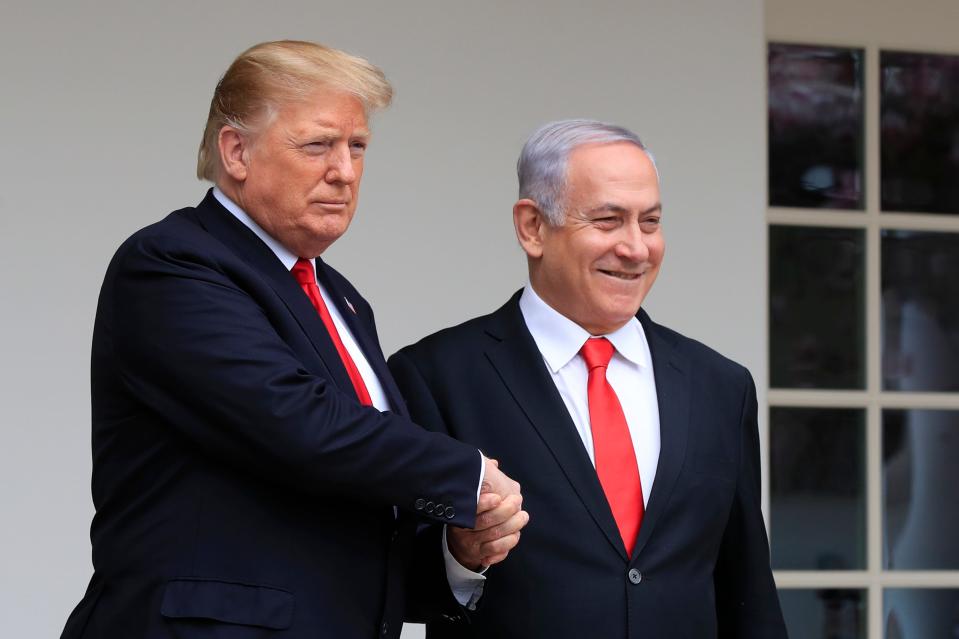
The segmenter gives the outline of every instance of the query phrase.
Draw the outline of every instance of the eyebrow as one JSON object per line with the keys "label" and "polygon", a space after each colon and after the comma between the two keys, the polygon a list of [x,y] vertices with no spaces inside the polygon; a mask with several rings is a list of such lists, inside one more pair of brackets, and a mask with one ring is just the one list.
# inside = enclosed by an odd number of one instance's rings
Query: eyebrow
{"label": "eyebrow", "polygon": [[[308,137],[316,137],[316,136],[333,139],[340,137],[342,132],[335,127],[326,126],[318,122],[317,128],[302,133]],[[366,128],[358,128],[353,131],[353,135],[349,136],[352,139],[360,138],[367,139],[371,136],[370,130]]]}
{"label": "eyebrow", "polygon": [[[628,214],[630,210],[621,205],[611,202],[607,202],[587,210],[586,213],[605,212],[609,212],[621,214]],[[640,216],[646,215],[654,212],[661,211],[662,207],[661,202],[657,202],[657,203],[639,213]]]}

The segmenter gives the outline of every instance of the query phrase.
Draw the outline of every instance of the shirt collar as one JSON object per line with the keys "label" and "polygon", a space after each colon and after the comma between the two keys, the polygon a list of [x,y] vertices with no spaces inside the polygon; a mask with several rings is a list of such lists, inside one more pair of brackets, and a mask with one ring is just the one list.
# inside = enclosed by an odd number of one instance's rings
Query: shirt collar
{"label": "shirt collar", "polygon": [[221,191],[218,187],[214,186],[213,195],[221,205],[254,233],[271,249],[287,270],[291,270],[299,258],[265,231],[241,208]]}
{"label": "shirt collar", "polygon": [[[527,283],[519,302],[525,322],[549,368],[555,374],[575,357],[587,339],[591,337],[590,333],[568,318],[551,307],[536,293],[531,284]],[[623,326],[611,333],[604,335],[613,345],[619,355],[638,366],[645,368],[650,366],[649,352],[645,335],[640,322],[634,316]]]}

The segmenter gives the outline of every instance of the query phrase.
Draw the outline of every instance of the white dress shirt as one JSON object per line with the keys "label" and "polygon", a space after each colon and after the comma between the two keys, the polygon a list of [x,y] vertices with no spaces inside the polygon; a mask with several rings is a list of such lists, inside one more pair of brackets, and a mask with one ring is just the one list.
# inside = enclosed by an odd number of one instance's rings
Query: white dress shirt
{"label": "white dress shirt", "polygon": [[[648,501],[657,468],[660,449],[659,413],[651,356],[645,334],[636,317],[614,332],[604,335],[616,348],[605,374],[622,406],[632,440],[642,485],[644,504]],[[526,324],[542,356],[546,367],[564,403],[589,457],[595,466],[594,449],[589,415],[587,391],[588,370],[583,359],[578,354],[585,341],[591,337],[590,333],[546,304],[533,289],[531,285],[527,285],[520,299],[519,305]]]}

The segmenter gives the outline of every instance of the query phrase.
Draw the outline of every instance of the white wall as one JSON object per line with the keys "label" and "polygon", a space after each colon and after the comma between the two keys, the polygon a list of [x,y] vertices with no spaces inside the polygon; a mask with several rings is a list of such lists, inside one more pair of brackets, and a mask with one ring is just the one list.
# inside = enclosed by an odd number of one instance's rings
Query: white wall
{"label": "white wall", "polygon": [[515,196],[515,159],[526,136],[544,120],[577,115],[611,120],[636,129],[656,154],[662,175],[668,248],[666,264],[647,307],[656,319],[701,339],[751,367],[761,387],[765,385],[764,56],[762,0],[627,1],[440,2],[416,1],[371,3],[208,1],[49,3],[8,0],[0,13],[0,244],[0,288],[2,292],[0,493],[4,523],[0,528],[0,613],[6,637],[55,637],[89,579],[90,472],[88,370],[91,327],[101,276],[114,249],[129,233],[178,207],[198,202],[206,187],[193,178],[196,150],[213,86],[234,56],[252,43],[277,38],[313,39],[363,55],[383,67],[398,89],[394,107],[377,119],[355,226],[326,255],[374,302],[386,353],[441,327],[493,309],[525,281],[525,264],[513,238],[509,212]]}
{"label": "white wall", "polygon": [[796,42],[829,44],[858,47],[879,46],[885,49],[930,52],[955,53],[957,45],[956,27],[959,22],[959,4],[952,0],[805,0],[799,3],[792,0],[765,0],[765,31],[769,39]]}

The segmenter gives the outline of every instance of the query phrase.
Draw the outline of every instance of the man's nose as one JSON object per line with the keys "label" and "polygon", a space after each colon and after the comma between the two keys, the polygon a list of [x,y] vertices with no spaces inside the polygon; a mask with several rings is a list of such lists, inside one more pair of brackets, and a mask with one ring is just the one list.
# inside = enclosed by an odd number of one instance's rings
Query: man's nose
{"label": "man's nose", "polygon": [[634,225],[624,225],[623,234],[619,239],[615,247],[615,253],[618,257],[635,262],[643,262],[647,260],[649,255],[649,249],[646,243],[647,238],[641,229],[638,224]]}
{"label": "man's nose", "polygon": [[353,166],[351,153],[348,145],[343,145],[343,147],[337,146],[330,150],[329,155],[329,163],[326,176],[326,181],[333,183],[341,183],[350,184],[356,181],[356,172]]}

